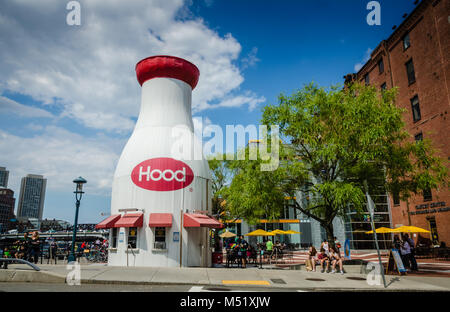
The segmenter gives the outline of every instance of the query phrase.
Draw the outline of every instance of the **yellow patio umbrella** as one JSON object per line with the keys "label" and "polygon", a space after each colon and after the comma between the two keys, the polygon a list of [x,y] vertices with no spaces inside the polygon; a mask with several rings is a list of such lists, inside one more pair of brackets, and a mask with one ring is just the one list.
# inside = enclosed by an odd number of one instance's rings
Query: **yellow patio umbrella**
{"label": "yellow patio umbrella", "polygon": [[430,233],[430,231],[418,227],[412,226],[401,226],[401,227],[394,229],[393,228],[393,233]]}
{"label": "yellow patio umbrella", "polygon": [[285,231],[285,234],[300,234],[302,233],[297,231],[291,230],[287,230],[289,231]]}
{"label": "yellow patio umbrella", "polygon": [[259,229],[257,230],[256,230],[252,232],[245,234],[247,236],[274,236],[275,234],[270,233],[260,229]]}
{"label": "yellow patio umbrella", "polygon": [[228,231],[227,229],[225,232],[219,235],[222,238],[227,238],[234,237],[237,235],[233,233]]}
{"label": "yellow patio umbrella", "polygon": [[276,235],[288,234],[287,231],[279,230],[281,229],[278,229],[274,230],[268,233],[272,233]]}
{"label": "yellow patio umbrella", "polygon": [[[379,227],[381,228],[375,229],[376,233],[393,233],[395,232],[394,229],[383,227]],[[367,234],[373,234],[373,230],[365,232]]]}

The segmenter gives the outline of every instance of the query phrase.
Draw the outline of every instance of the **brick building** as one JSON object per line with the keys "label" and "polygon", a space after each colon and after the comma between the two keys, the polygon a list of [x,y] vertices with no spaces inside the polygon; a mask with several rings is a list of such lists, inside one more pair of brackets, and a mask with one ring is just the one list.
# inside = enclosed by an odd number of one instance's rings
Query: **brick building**
{"label": "brick building", "polygon": [[[382,41],[372,52],[370,60],[355,74],[349,74],[344,77],[347,83],[355,80],[381,88],[387,88],[398,87],[397,105],[405,109],[404,118],[407,130],[411,136],[410,140],[421,140],[425,138],[431,139],[432,144],[447,165],[450,158],[450,128],[449,124],[450,100],[449,90],[450,86],[450,0],[423,0],[417,6],[394,31],[387,39]],[[426,190],[421,194],[416,195],[407,203],[401,201],[397,198],[391,198],[391,213],[393,226],[412,225],[431,230],[431,235],[421,233],[420,238],[432,240],[435,244],[442,242],[450,245],[450,192],[447,188],[436,190]]]}

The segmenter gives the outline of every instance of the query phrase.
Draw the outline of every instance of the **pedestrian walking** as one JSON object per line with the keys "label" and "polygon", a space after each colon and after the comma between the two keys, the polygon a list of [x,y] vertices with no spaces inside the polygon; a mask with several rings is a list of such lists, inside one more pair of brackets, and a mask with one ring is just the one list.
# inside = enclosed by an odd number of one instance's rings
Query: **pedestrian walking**
{"label": "pedestrian walking", "polygon": [[241,261],[242,268],[246,268],[248,243],[245,240],[243,235],[241,235],[238,239],[236,243],[237,243],[238,251],[238,255],[240,263]]}
{"label": "pedestrian walking", "polygon": [[272,259],[273,249],[273,243],[270,238],[268,238],[266,244],[266,252],[269,256],[271,260]]}
{"label": "pedestrian walking", "polygon": [[40,252],[40,244],[39,235],[37,231],[36,231],[34,232],[33,233],[30,242],[30,254],[29,261],[36,263],[37,265]]}

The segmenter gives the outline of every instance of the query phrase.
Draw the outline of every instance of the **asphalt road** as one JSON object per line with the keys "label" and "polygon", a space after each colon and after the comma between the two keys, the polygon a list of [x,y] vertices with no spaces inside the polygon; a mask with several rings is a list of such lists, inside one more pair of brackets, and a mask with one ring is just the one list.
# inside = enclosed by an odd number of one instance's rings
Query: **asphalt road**
{"label": "asphalt road", "polygon": [[21,283],[5,282],[0,284],[0,292],[208,292],[215,291],[238,292],[250,292],[248,291],[265,292],[296,291],[271,288],[268,287],[263,289],[259,288],[243,287],[219,287],[205,286],[183,285],[125,285],[103,284],[84,284],[77,286],[72,286],[65,284],[39,283]]}

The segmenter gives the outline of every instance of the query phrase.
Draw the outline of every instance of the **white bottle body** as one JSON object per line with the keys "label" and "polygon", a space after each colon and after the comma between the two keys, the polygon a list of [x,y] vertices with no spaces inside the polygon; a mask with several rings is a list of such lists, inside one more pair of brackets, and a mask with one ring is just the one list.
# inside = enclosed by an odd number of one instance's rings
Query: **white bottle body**
{"label": "white bottle body", "polygon": [[[150,266],[175,267],[180,265],[185,266],[209,266],[210,261],[208,241],[208,230],[204,228],[198,228],[186,229],[182,227],[182,212],[192,212],[196,210],[211,211],[211,188],[209,168],[207,161],[201,157],[194,159],[194,155],[202,155],[202,143],[195,137],[191,113],[191,98],[192,90],[190,85],[180,80],[169,78],[154,78],[145,82],[142,86],[141,111],[134,130],[122,152],[115,171],[112,188],[111,207],[111,214],[123,214],[123,209],[137,209],[145,214],[142,228],[138,228],[137,249],[134,254],[127,250],[127,228],[120,228],[117,249],[109,253],[108,265]],[[131,177],[132,170],[141,162],[155,158],[172,158],[183,162],[192,169],[194,176],[193,182],[183,188],[171,191],[157,191],[145,189],[135,184]],[[153,248],[155,236],[155,228],[149,226],[149,217],[151,213],[172,213],[172,226],[166,228],[166,250],[157,250]],[[192,145],[191,156],[183,159],[178,158],[174,151],[174,144],[182,143],[181,139],[173,136],[182,130],[194,141]],[[177,236],[181,237],[180,241],[176,241]]]}

